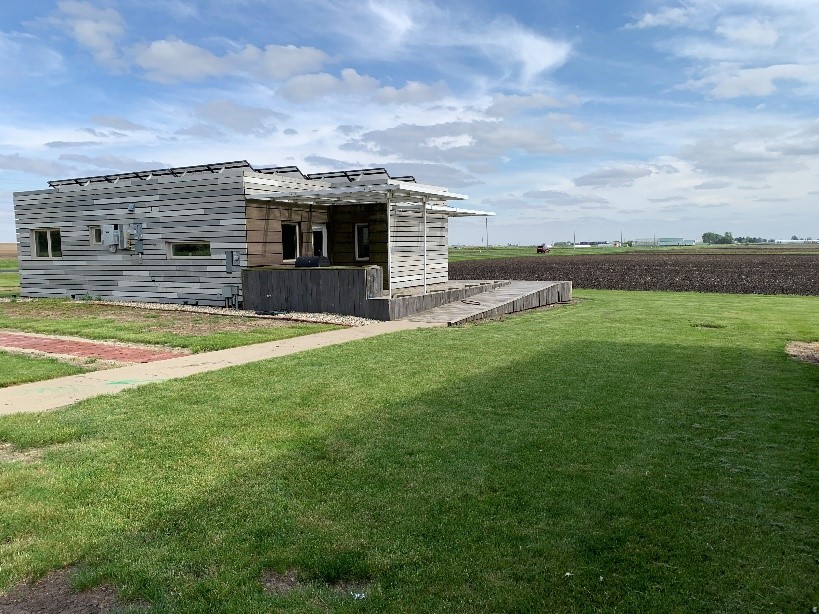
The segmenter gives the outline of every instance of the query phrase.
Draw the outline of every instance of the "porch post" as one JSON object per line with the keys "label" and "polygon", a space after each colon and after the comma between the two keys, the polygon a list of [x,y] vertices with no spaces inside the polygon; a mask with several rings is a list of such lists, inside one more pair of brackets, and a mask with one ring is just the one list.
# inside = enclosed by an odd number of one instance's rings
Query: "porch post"
{"label": "porch post", "polygon": [[422,201],[422,217],[423,239],[423,282],[424,294],[427,294],[427,222],[426,207],[427,203],[425,198]]}
{"label": "porch post", "polygon": [[391,216],[390,214],[391,206],[390,202],[391,200],[389,195],[386,202],[387,210],[387,258],[388,280],[388,298],[391,299],[393,286],[392,282],[391,267],[391,249],[392,245],[391,224]]}

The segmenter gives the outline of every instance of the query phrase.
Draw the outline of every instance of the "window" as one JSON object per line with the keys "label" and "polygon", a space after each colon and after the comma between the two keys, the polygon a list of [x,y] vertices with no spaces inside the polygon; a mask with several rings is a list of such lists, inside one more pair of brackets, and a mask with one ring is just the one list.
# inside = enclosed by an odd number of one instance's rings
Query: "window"
{"label": "window", "polygon": [[284,262],[293,261],[299,256],[299,223],[282,222],[281,226],[282,230],[282,257]]}
{"label": "window", "polygon": [[101,226],[89,226],[89,240],[91,245],[94,246],[102,245],[102,230]]}
{"label": "window", "polygon": [[207,257],[211,256],[210,244],[207,242],[187,242],[183,243],[171,243],[171,257]]}
{"label": "window", "polygon": [[62,256],[60,231],[57,229],[39,229],[33,231],[33,235],[34,257],[39,258],[61,258]]}
{"label": "window", "polygon": [[369,225],[365,223],[355,224],[355,254],[356,260],[369,260],[370,254],[369,229]]}

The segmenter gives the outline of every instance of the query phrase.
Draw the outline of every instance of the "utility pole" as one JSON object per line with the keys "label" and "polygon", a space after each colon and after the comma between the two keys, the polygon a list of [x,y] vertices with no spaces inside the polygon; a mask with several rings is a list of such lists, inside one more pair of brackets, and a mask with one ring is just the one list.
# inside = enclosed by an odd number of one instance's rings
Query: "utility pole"
{"label": "utility pole", "polygon": [[485,219],[485,224],[486,240],[486,244],[487,250],[489,246],[489,242],[488,223],[488,216],[486,216]]}

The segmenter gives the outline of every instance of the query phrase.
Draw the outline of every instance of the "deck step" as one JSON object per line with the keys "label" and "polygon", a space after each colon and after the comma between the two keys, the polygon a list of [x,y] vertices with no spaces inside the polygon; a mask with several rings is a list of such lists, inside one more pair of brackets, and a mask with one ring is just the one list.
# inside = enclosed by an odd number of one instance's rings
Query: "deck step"
{"label": "deck step", "polygon": [[566,301],[571,300],[571,282],[563,281],[513,281],[504,287],[484,292],[463,300],[457,301],[406,317],[409,321],[445,324],[452,326],[474,321],[499,317],[503,315]]}

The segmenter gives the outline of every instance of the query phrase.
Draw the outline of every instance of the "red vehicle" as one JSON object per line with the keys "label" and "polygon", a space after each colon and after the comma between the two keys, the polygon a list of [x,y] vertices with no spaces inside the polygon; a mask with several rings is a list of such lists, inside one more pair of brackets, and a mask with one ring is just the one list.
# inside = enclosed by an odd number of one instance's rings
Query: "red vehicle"
{"label": "red vehicle", "polygon": [[543,253],[549,253],[550,251],[550,247],[549,247],[545,244],[541,244],[536,247],[536,253],[540,254]]}

